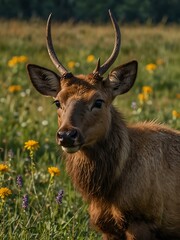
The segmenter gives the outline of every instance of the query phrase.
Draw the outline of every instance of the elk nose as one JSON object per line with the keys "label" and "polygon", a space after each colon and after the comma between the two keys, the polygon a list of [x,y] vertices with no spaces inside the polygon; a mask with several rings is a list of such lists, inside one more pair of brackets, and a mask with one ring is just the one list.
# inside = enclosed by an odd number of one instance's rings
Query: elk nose
{"label": "elk nose", "polygon": [[57,140],[59,145],[60,143],[60,145],[68,147],[69,146],[74,146],[72,145],[76,142],[75,141],[78,137],[78,131],[75,129],[70,129],[72,130],[64,131],[59,130],[57,133]]}

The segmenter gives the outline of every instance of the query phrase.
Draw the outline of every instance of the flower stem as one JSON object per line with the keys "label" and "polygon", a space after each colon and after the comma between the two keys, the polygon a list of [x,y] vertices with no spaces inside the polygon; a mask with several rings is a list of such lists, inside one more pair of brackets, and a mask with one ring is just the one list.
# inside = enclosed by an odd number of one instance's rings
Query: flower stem
{"label": "flower stem", "polygon": [[33,190],[39,206],[41,209],[41,207],[38,196],[35,185],[34,176],[35,169],[36,169],[34,161],[34,153],[31,149],[30,151],[30,155],[31,163],[31,185]]}
{"label": "flower stem", "polygon": [[49,193],[49,191],[54,182],[54,177],[52,174],[50,177],[49,183],[46,194],[45,199],[47,200]]}

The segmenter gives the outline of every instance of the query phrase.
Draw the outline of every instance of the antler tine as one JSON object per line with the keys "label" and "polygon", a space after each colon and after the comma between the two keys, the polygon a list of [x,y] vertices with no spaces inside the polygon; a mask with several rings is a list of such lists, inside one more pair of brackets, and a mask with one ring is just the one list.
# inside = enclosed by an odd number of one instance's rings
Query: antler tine
{"label": "antler tine", "polygon": [[[121,35],[120,30],[118,24],[116,20],[112,14],[110,10],[109,9],[109,13],[111,20],[115,33],[114,47],[112,52],[111,55],[101,67],[100,65],[98,72],[101,77],[110,67],[114,62],[118,56],[120,50],[121,42]],[[96,68],[95,71],[97,68],[96,66]]]}
{"label": "antler tine", "polygon": [[99,72],[100,66],[100,59],[99,57],[95,68],[93,72],[94,74],[98,72]]}
{"label": "antler tine", "polygon": [[51,29],[51,18],[52,14],[50,14],[47,21],[46,32],[47,48],[49,55],[53,63],[56,67],[62,76],[63,75],[64,75],[68,73],[68,71],[66,69],[61,63],[58,59],[54,50],[53,43],[52,45]]}

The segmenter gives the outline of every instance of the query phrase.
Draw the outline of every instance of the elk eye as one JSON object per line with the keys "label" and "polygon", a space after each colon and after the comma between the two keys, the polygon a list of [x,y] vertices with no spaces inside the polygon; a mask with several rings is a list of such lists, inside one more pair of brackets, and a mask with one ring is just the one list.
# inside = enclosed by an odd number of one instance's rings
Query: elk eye
{"label": "elk eye", "polygon": [[100,99],[98,99],[94,102],[94,106],[93,104],[92,109],[95,108],[99,108],[100,109],[101,108],[103,103],[104,103],[104,100]]}
{"label": "elk eye", "polygon": [[53,103],[55,104],[57,108],[61,108],[61,104],[60,104],[59,100],[55,100]]}

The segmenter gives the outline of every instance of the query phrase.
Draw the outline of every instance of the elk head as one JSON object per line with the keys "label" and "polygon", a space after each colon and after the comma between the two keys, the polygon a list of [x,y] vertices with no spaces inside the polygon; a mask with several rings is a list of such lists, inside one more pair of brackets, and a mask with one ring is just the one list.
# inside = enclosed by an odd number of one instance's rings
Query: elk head
{"label": "elk head", "polygon": [[111,125],[111,119],[112,101],[117,95],[125,93],[132,87],[135,81],[137,72],[137,61],[132,61],[119,66],[113,69],[106,78],[103,78],[103,74],[107,71],[117,58],[120,48],[121,38],[119,26],[110,11],[109,12],[110,16],[115,33],[115,38],[114,47],[111,55],[103,65],[100,65],[100,58],[98,61],[94,71],[87,75],[79,75],[75,76],[66,69],[58,59],[55,53],[51,37],[51,14],[49,17],[47,23],[47,47],[50,58],[58,70],[59,71],[59,75],[48,69],[36,65],[28,64],[27,69],[33,85],[40,93],[46,96],[50,96],[54,98],[54,102],[57,108],[59,128],[57,132],[57,141],[66,153],[74,153],[81,149],[91,146],[102,139],[105,138]]}

